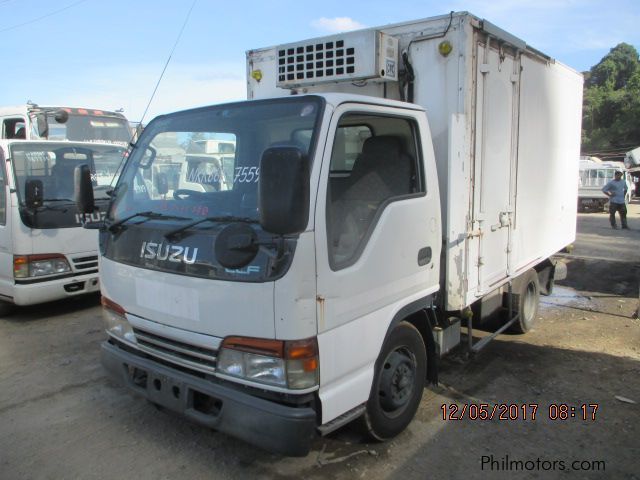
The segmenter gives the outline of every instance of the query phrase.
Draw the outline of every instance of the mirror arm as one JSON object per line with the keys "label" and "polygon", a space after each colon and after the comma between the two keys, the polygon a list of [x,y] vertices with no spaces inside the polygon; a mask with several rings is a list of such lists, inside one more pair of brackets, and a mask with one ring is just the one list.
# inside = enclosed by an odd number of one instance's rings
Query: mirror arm
{"label": "mirror arm", "polygon": [[[285,239],[283,235],[279,235],[275,237],[272,237],[271,241],[256,242],[259,247],[260,251],[264,253],[270,258],[279,261],[284,257],[285,249]],[[266,248],[271,247],[273,248]]]}
{"label": "mirror arm", "polygon": [[99,222],[94,221],[86,222],[88,221],[83,221],[81,226],[85,229],[92,230],[101,230],[101,231],[105,229],[104,222],[102,221],[97,221]]}

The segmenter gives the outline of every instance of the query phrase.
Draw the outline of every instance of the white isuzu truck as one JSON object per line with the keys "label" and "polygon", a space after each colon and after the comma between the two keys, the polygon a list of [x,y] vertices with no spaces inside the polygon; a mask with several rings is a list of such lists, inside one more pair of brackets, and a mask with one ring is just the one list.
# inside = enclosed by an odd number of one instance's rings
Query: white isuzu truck
{"label": "white isuzu truck", "polygon": [[74,169],[80,164],[89,166],[91,187],[95,194],[96,211],[90,216],[97,221],[105,214],[111,182],[122,160],[125,148],[113,144],[19,140],[0,140],[0,296],[0,314],[8,313],[14,305],[22,306],[41,303],[99,291],[97,240],[97,233],[83,228],[84,219],[77,209],[74,197]]}
{"label": "white isuzu truck", "polygon": [[[582,76],[484,20],[465,12],[319,38],[247,52],[248,101],[188,110],[158,117],[149,123],[128,156],[100,231],[101,279],[107,340],[102,345],[102,362],[113,376],[152,402],[271,451],[305,456],[315,434],[326,434],[358,418],[374,439],[385,440],[401,432],[414,416],[427,381],[436,382],[438,358],[460,343],[462,323],[467,332],[488,316],[508,310],[504,325],[525,333],[535,320],[539,295],[552,288],[554,265],[550,257],[574,241],[582,95]],[[229,142],[234,172],[222,189],[218,172],[194,176],[187,189],[151,173],[155,165],[188,163],[191,144],[211,140]],[[85,213],[92,209],[88,172],[80,166],[77,177],[78,204]]]}

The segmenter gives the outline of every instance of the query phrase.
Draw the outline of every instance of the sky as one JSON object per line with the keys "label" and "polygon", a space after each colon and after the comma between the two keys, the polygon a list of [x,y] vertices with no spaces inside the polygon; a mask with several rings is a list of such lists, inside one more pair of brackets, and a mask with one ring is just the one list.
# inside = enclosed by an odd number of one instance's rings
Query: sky
{"label": "sky", "polygon": [[[116,110],[122,108],[130,121],[140,121],[148,107],[143,123],[162,113],[246,98],[245,51],[361,28],[372,27],[446,14],[452,11],[468,11],[519,37],[529,45],[579,71],[587,71],[621,41],[640,49],[640,0],[453,0],[446,2],[427,0],[405,0],[401,2],[374,0],[325,0],[318,2],[279,0],[248,1],[184,0],[0,0],[0,42],[1,46],[0,106],[23,104],[29,100],[42,105],[72,106]],[[170,56],[169,63],[151,103],[150,98]]]}

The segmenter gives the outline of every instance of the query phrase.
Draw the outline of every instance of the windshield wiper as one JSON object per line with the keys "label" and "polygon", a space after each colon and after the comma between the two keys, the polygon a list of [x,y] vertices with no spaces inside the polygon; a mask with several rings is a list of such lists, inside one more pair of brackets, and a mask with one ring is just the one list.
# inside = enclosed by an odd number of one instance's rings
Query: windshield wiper
{"label": "windshield wiper", "polygon": [[259,223],[257,219],[253,219],[248,217],[241,217],[229,215],[224,216],[215,216],[198,219],[164,234],[164,237],[169,240],[174,238],[189,229],[204,222],[219,223],[229,223],[233,222],[250,223]]}
{"label": "windshield wiper", "polygon": [[73,200],[65,199],[43,199],[42,204],[33,208],[33,212],[36,213],[39,211],[58,211],[63,213],[68,211],[69,207],[62,206],[58,206],[46,205],[45,203],[61,202],[65,202],[68,204],[73,204],[74,202]]}
{"label": "windshield wiper", "polygon": [[148,220],[152,219],[175,220],[184,220],[188,217],[184,217],[168,215],[151,211],[145,211],[143,212],[138,212],[134,214],[130,215],[110,224],[107,228],[112,233],[116,231],[120,227],[130,220],[137,217],[143,217]]}

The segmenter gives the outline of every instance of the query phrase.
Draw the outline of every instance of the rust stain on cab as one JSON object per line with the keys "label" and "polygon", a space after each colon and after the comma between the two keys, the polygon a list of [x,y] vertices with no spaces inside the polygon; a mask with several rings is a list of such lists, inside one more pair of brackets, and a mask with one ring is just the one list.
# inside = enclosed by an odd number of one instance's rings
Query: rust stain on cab
{"label": "rust stain on cab", "polygon": [[325,327],[325,299],[322,295],[317,295],[316,297],[318,316],[318,331],[323,331]]}

